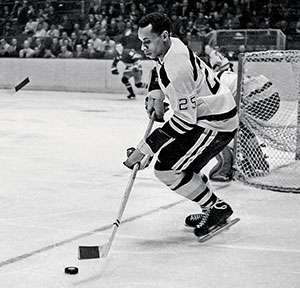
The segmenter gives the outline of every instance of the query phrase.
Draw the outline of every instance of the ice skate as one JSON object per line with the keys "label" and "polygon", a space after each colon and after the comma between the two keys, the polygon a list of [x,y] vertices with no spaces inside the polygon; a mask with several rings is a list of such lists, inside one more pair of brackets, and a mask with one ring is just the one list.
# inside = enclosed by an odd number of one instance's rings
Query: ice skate
{"label": "ice skate", "polygon": [[206,235],[210,232],[215,228],[222,225],[226,224],[226,220],[231,216],[233,212],[230,206],[222,200],[219,200],[211,207],[203,210],[204,213],[200,222],[195,228],[194,230],[194,234],[198,237],[202,237]]}
{"label": "ice skate", "polygon": [[204,214],[205,213],[199,213],[197,214],[192,214],[186,217],[185,221],[185,225],[188,227],[190,227],[195,228],[201,221]]}
{"label": "ice skate", "polygon": [[131,100],[134,100],[136,98],[135,94],[130,94],[126,96],[128,97],[127,98]]}

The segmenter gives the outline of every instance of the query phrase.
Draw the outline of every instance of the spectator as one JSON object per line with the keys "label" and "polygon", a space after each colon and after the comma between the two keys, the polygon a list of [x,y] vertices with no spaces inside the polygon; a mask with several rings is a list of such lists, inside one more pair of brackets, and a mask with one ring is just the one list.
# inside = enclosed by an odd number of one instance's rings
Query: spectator
{"label": "spectator", "polygon": [[18,15],[20,8],[21,10],[21,5],[20,1],[16,0],[17,1],[14,1],[13,7],[12,7],[10,15],[11,19],[11,20],[16,21],[18,20]]}
{"label": "spectator", "polygon": [[90,2],[90,6],[89,9],[88,14],[98,14],[99,10],[100,12],[101,4],[101,0],[100,1],[94,0],[93,0]]}
{"label": "spectator", "polygon": [[84,49],[88,47],[87,46],[89,38],[87,33],[85,32],[83,32],[81,36],[80,40]]}
{"label": "spectator", "polygon": [[3,7],[3,11],[0,11],[1,15],[0,13],[0,20],[4,23],[10,20],[11,20],[11,13],[9,8],[10,7],[6,5]]}
{"label": "spectator", "polygon": [[72,51],[75,51],[76,47],[77,44],[81,44],[80,41],[80,39],[75,32],[72,32],[71,35],[70,40],[71,38],[71,42],[70,44],[72,48]]}
{"label": "spectator", "polygon": [[40,18],[47,19],[48,18],[48,14],[41,8],[39,10],[38,8],[37,17]]}
{"label": "spectator", "polygon": [[27,16],[27,20],[28,18],[27,22],[30,18],[36,18],[36,12],[33,5],[29,5],[28,7]]}
{"label": "spectator", "polygon": [[62,45],[64,46],[61,46],[61,51],[58,55],[58,58],[73,58],[73,54],[72,52],[68,50],[66,45]]}
{"label": "spectator", "polygon": [[6,22],[5,22],[3,30],[2,36],[7,39],[13,37],[11,36],[15,36],[15,32],[10,21]]}
{"label": "spectator", "polygon": [[139,3],[138,10],[139,8],[140,14],[141,16],[146,15],[147,11],[146,13],[146,7],[142,4],[144,3]]}
{"label": "spectator", "polygon": [[67,40],[69,44],[72,42],[70,37],[68,35],[66,31],[63,31],[61,34],[61,39],[66,40]]}
{"label": "spectator", "polygon": [[105,52],[104,50],[104,46],[102,41],[98,36],[96,33],[92,32],[90,36],[91,36],[90,40],[88,41],[93,44],[93,47],[97,53],[101,54],[103,57]]}
{"label": "spectator", "polygon": [[28,41],[29,45],[30,48],[34,49],[34,44],[33,37],[29,36],[29,38],[28,36],[26,40]]}
{"label": "spectator", "polygon": [[267,29],[271,28],[270,25],[270,21],[269,17],[264,17],[263,21],[259,24],[261,29]]}
{"label": "spectator", "polygon": [[82,44],[77,44],[75,47],[75,51],[73,53],[73,57],[76,58],[83,58],[85,57],[83,49]]}
{"label": "spectator", "polygon": [[300,35],[300,17],[296,24],[295,30],[298,35]]}
{"label": "spectator", "polygon": [[57,37],[53,37],[52,40],[52,42],[50,46],[50,49],[53,54],[53,55],[57,57],[61,50],[60,47],[59,42],[59,38]]}
{"label": "spectator", "polygon": [[0,57],[8,57],[9,55],[9,48],[10,46],[4,38],[3,37],[0,41]]}
{"label": "spectator", "polygon": [[40,58],[43,57],[45,48],[43,42],[42,38],[37,38],[35,39],[34,52],[34,57]]}
{"label": "spectator", "polygon": [[20,48],[18,42],[19,41],[15,38],[14,37],[11,41],[10,45],[8,49],[8,53],[9,55],[7,56],[12,57],[18,57],[19,55]]}
{"label": "spectator", "polygon": [[110,23],[107,28],[107,35],[111,36],[109,37],[114,37],[118,35],[119,33],[120,35],[120,30],[119,30],[117,22],[115,18],[112,18]]}
{"label": "spectator", "polygon": [[93,28],[95,26],[96,20],[94,14],[89,14],[88,17],[87,22],[89,25],[89,27]]}
{"label": "spectator", "polygon": [[82,29],[81,31],[79,23],[74,23],[73,28],[73,32],[76,33],[77,37],[80,37],[82,33]]}
{"label": "spectator", "polygon": [[43,23],[38,23],[37,28],[33,36],[33,37],[38,38],[43,38],[47,36],[47,33],[44,27]]}
{"label": "spectator", "polygon": [[26,39],[23,43],[23,50],[22,48],[19,52],[19,57],[22,58],[30,58],[34,56],[35,51],[31,48],[30,47],[30,42],[27,40]]}
{"label": "spectator", "polygon": [[105,52],[104,57],[107,58],[113,58],[113,57],[115,53],[115,48],[116,44],[114,40],[112,40],[108,35],[104,38],[106,39],[103,41],[104,50]]}
{"label": "spectator", "polygon": [[97,20],[93,28],[93,32],[97,34],[99,34],[101,30],[101,22]]}
{"label": "spectator", "polygon": [[50,29],[47,31],[46,36],[49,37],[53,38],[54,37],[59,37],[60,35],[60,33],[58,29],[56,24],[51,24]]}
{"label": "spectator", "polygon": [[66,46],[68,51],[73,51],[72,49],[72,45],[71,40],[70,40],[66,38],[65,39],[61,38],[60,40],[59,38],[59,43],[60,47],[65,46]]}
{"label": "spectator", "polygon": [[84,52],[84,58],[92,59],[96,58],[100,58],[99,55],[95,49],[94,49],[92,41],[90,41],[87,45],[87,47]]}
{"label": "spectator", "polygon": [[29,7],[28,2],[27,0],[23,0],[23,1],[22,5],[18,8],[17,15],[17,19],[19,24],[24,25],[25,25],[28,20],[28,13]]}
{"label": "spectator", "polygon": [[47,48],[46,48],[44,52],[43,58],[56,58],[54,54],[52,53],[51,49]]}
{"label": "spectator", "polygon": [[67,33],[69,36],[72,31],[73,26],[72,22],[67,14],[64,14],[63,17],[62,22],[59,26],[60,30],[63,31],[67,32]]}
{"label": "spectator", "polygon": [[57,25],[59,22],[58,16],[54,8],[54,6],[50,5],[49,8],[49,10],[47,14],[47,20],[51,26],[52,23],[53,24]]}
{"label": "spectator", "polygon": [[31,35],[32,35],[36,32],[38,24],[38,22],[33,20],[33,18],[29,18],[29,19],[25,26],[24,30],[24,34]]}

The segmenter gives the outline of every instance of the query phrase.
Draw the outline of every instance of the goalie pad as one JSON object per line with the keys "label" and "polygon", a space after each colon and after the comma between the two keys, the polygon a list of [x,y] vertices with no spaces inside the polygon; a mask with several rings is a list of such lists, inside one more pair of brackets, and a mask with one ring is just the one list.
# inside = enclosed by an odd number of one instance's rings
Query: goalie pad
{"label": "goalie pad", "polygon": [[240,153],[237,158],[237,162],[236,164],[241,171],[248,177],[252,177],[261,176],[267,175],[269,172],[270,166],[267,160],[267,156],[262,150],[263,145],[259,144],[259,143],[254,133],[250,129],[250,128],[245,126],[242,121],[240,124],[240,144],[237,153]]}
{"label": "goalie pad", "polygon": [[210,170],[209,175],[210,180],[214,181],[223,182],[227,182],[232,180],[233,176],[232,168],[233,164],[233,149],[228,146],[227,146],[216,156],[217,164]]}

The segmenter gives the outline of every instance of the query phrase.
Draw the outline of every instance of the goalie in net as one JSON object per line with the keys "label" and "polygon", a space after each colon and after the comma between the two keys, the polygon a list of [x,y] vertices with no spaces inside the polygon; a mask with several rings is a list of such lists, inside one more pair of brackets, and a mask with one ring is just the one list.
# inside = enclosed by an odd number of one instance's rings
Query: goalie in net
{"label": "goalie in net", "polygon": [[[248,75],[243,84],[243,97],[240,102],[239,121],[240,144],[239,157],[237,157],[236,165],[245,176],[250,177],[262,176],[269,173],[269,164],[267,160],[267,156],[263,151],[264,143],[260,144],[253,130],[251,123],[254,121],[267,122],[275,115],[279,108],[280,102],[280,97],[278,91],[272,82],[268,78],[263,75],[253,76]],[[206,44],[205,51],[208,56],[209,61],[221,83],[225,84],[232,92],[237,101],[237,73],[233,72],[232,65],[227,58],[218,51]],[[210,179],[214,181],[225,182],[232,180],[233,176],[234,146],[233,141],[216,156],[217,163],[211,170],[209,174]]]}

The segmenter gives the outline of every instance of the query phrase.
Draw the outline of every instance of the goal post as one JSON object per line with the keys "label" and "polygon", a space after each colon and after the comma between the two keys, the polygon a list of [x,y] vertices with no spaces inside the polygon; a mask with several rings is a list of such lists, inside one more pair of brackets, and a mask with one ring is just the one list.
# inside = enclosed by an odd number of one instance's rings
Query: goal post
{"label": "goal post", "polygon": [[238,73],[237,100],[239,111],[240,126],[235,141],[234,178],[259,188],[285,192],[300,192],[300,50],[271,50],[273,51],[250,52],[239,55]]}

